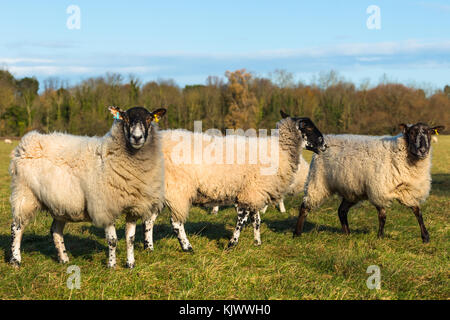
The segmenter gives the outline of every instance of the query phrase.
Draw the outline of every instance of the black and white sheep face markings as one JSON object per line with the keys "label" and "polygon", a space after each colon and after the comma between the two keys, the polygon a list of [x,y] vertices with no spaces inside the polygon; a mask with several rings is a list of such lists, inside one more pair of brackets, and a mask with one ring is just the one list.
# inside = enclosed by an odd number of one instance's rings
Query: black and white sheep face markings
{"label": "black and white sheep face markings", "polygon": [[302,147],[303,147],[318,154],[321,151],[325,151],[327,147],[324,141],[323,135],[309,118],[292,118],[296,121],[298,130],[301,132],[303,143]]}
{"label": "black and white sheep face markings", "polygon": [[323,135],[322,134],[315,125],[312,120],[306,117],[298,118],[291,117],[286,113],[280,109],[280,115],[284,118],[291,118],[296,124],[297,128],[300,132],[302,137],[302,148],[305,148],[316,153],[322,152],[326,150],[327,146],[324,141]]}
{"label": "black and white sheep face markings", "polygon": [[121,116],[123,120],[123,126],[125,137],[132,148],[136,149],[140,149],[144,145],[147,140],[149,133],[149,128],[151,128],[151,122],[153,119],[153,114],[142,107],[135,107],[121,113]]}
{"label": "black and white sheep face markings", "polygon": [[412,125],[400,124],[400,127],[406,140],[408,147],[408,151],[410,155],[417,159],[423,159],[427,157],[430,149],[431,143],[431,135],[435,134],[444,129],[443,125],[431,128],[426,124],[420,122]]}

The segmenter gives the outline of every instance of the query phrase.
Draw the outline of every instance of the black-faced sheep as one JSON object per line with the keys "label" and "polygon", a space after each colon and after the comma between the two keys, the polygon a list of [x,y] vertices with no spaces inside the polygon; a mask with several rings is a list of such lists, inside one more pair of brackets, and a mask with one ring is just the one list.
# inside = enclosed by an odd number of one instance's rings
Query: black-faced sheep
{"label": "black-faced sheep", "polygon": [[431,136],[445,127],[439,126],[431,128],[422,122],[412,125],[401,124],[402,134],[394,137],[388,136],[326,135],[325,139],[329,147],[326,152],[313,156],[302,205],[299,210],[299,215],[294,235],[300,235],[308,212],[332,194],[338,194],[343,198],[338,211],[339,218],[344,232],[349,233],[347,214],[350,208],[361,200],[368,200],[377,208],[379,220],[378,237],[383,236],[386,217],[385,207],[395,200],[412,209],[419,223],[423,242],[429,242],[429,235],[425,227],[419,205],[428,197],[431,186],[431,159],[430,144]]}
{"label": "black-faced sheep", "polygon": [[125,111],[110,106],[110,110],[115,116],[115,120],[110,131],[103,137],[83,137],[60,133],[43,134],[33,131],[25,135],[12,153],[10,168],[12,183],[11,203],[13,220],[11,227],[12,237],[11,256],[10,263],[18,267],[21,261],[20,246],[24,228],[33,217],[38,209],[46,210],[53,216],[51,231],[60,262],[67,263],[68,259],[63,240],[63,230],[66,222],[92,221],[94,225],[104,228],[109,248],[108,268],[116,265],[116,253],[117,238],[114,223],[117,217],[124,211],[127,216],[126,236],[127,246],[127,265],[132,268],[134,264],[133,247],[136,219],[141,218],[146,219],[150,212],[159,212],[163,206],[164,192],[164,169],[159,134],[156,125],[151,122],[165,114],[165,108],[150,112],[141,107],[135,107]]}
{"label": "black-faced sheep", "polygon": [[[234,234],[229,243],[229,247],[236,245],[241,231],[246,221],[251,220],[253,224],[256,244],[260,244],[259,212],[266,204],[280,200],[294,179],[294,175],[297,170],[299,155],[303,147],[318,153],[326,149],[322,135],[309,118],[294,118],[282,113],[283,119],[278,122],[277,126],[279,134],[264,138],[239,136],[213,137],[205,133],[193,133],[188,131],[174,130],[162,131],[163,150],[165,166],[165,201],[171,212],[171,219],[173,228],[184,251],[191,251],[192,247],[185,233],[184,224],[188,216],[189,210],[192,204],[207,205],[238,205],[238,219]],[[259,162],[251,163],[248,159],[256,153],[252,146],[258,146],[267,145],[268,158],[278,160],[276,168],[271,168],[272,163],[266,164]],[[149,221],[145,222],[145,242],[147,247],[152,248],[153,243],[151,238],[153,223],[156,218],[156,213]],[[191,153],[191,146],[199,140],[203,141],[199,154]],[[178,161],[176,155],[183,149],[188,149],[187,161]],[[210,154],[214,161],[207,161],[202,155]],[[242,156],[247,160],[241,163],[235,159]],[[215,152],[223,149],[223,153]],[[270,168],[271,172],[263,172]]]}

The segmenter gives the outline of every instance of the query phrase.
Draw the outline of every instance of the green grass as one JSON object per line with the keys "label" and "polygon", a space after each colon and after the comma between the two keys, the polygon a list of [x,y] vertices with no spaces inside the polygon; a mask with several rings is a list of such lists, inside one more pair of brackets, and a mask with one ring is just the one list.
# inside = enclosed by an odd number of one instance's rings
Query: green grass
{"label": "green grass", "polygon": [[[152,254],[143,250],[141,225],[137,229],[136,267],[133,271],[125,268],[124,218],[118,221],[118,266],[115,271],[106,268],[107,247],[102,230],[87,223],[69,224],[65,230],[65,243],[71,260],[69,265],[75,264],[81,268],[81,289],[69,290],[66,285],[68,265],[57,264],[55,249],[49,233],[51,217],[41,212],[25,231],[22,248],[22,267],[17,270],[5,263],[9,257],[10,232],[9,177],[8,173],[9,153],[13,146],[0,143],[0,299],[450,299],[450,215],[450,136],[440,136],[433,152],[433,185],[431,195],[423,206],[424,218],[431,237],[430,244],[422,244],[418,223],[410,210],[395,203],[387,212],[386,235],[385,239],[377,239],[378,220],[376,210],[366,202],[350,211],[349,220],[352,233],[349,237],[342,234],[337,214],[338,198],[332,198],[310,214],[303,237],[292,239],[292,231],[301,199],[300,195],[285,201],[289,212],[282,214],[272,207],[262,218],[262,247],[254,247],[251,227],[245,229],[237,248],[229,252],[224,250],[233,230],[236,215],[233,208],[225,208],[216,216],[209,215],[206,209],[192,208],[186,228],[191,242],[195,250],[195,254],[181,252],[177,239],[172,234],[167,210],[158,218],[155,230],[155,250]],[[381,267],[381,290],[369,290],[366,285],[366,268],[372,264]]]}

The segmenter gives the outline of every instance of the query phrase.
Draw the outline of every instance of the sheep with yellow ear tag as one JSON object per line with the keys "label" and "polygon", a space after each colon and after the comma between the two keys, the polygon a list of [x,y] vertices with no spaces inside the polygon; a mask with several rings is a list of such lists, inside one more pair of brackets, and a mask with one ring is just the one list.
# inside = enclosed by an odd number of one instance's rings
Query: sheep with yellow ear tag
{"label": "sheep with yellow ear tag", "polygon": [[134,267],[134,241],[137,218],[148,219],[152,212],[160,212],[163,206],[164,194],[164,167],[159,132],[156,125],[151,123],[155,116],[159,118],[165,114],[166,110],[161,109],[151,112],[140,106],[124,111],[117,107],[108,107],[115,120],[109,132],[102,137],[82,137],[62,133],[42,134],[32,131],[24,136],[13,153],[10,168],[12,183],[11,203],[13,219],[11,227],[12,236],[11,257],[10,263],[18,267],[21,261],[20,244],[25,226],[31,221],[38,210],[47,210],[54,219],[51,230],[60,263],[67,263],[69,259],[64,245],[63,230],[67,222],[91,221],[95,226],[104,228],[109,249],[107,267],[115,267],[117,239],[114,222],[122,213],[126,214],[126,222],[127,267]]}

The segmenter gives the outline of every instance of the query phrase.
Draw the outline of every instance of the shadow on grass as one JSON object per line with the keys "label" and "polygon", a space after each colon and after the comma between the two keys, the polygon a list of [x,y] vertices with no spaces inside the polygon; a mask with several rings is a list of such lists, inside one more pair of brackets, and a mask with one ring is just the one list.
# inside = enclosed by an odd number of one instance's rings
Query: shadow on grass
{"label": "shadow on grass", "polygon": [[[205,237],[211,240],[229,239],[231,237],[232,233],[225,228],[225,223],[205,222],[186,222],[185,229],[188,236],[194,234]],[[175,236],[171,226],[166,224],[155,224],[153,232],[153,236],[154,242],[158,241],[162,239]],[[104,237],[104,230],[93,226],[84,226],[81,228],[98,237]],[[135,239],[136,243],[143,243],[143,231],[144,231],[142,223],[137,223]],[[117,235],[119,239],[124,239],[125,235],[125,227],[117,228]]]}
{"label": "shadow on grass", "polygon": [[[91,255],[94,253],[107,250],[106,246],[93,239],[81,238],[78,236],[70,234],[64,234],[64,241],[67,252],[71,254],[74,257],[78,257],[83,256],[83,259],[92,260]],[[21,252],[24,253],[38,252],[53,259],[54,261],[58,261],[56,248],[54,247],[53,238],[49,235],[39,235],[27,233],[25,230],[22,240],[21,247]],[[5,263],[10,260],[10,248],[11,242],[10,235],[0,234],[0,248],[4,250]]]}
{"label": "shadow on grass", "polygon": [[440,196],[446,197],[450,197],[450,174],[433,174],[432,177],[432,188],[431,193]]}
{"label": "shadow on grass", "polygon": [[[103,244],[96,240],[82,237],[66,233],[64,236],[64,242],[68,253],[75,257],[82,257],[88,260],[92,260],[91,255],[101,251],[107,253],[108,248]],[[54,261],[58,261],[57,254],[51,235],[40,235],[27,233],[25,229],[22,241],[21,249],[22,253],[38,252],[53,259]],[[186,222],[185,227],[188,236],[194,234],[213,240],[229,239],[232,233],[225,229],[225,223],[195,222]],[[168,237],[173,237],[173,232],[171,226],[163,224],[156,224],[154,230],[154,240],[155,242]],[[5,262],[9,261],[10,257],[10,248],[11,240],[9,234],[0,234],[0,247],[4,252]],[[100,239],[104,239],[104,229],[96,227],[92,226],[82,226],[81,231],[86,231]],[[136,244],[143,244],[143,227],[141,223],[136,230]],[[124,239],[125,235],[125,228],[123,227],[116,230],[119,240]]]}
{"label": "shadow on grass", "polygon": [[[290,218],[274,219],[263,219],[263,223],[267,225],[269,229],[275,232],[285,233],[286,232],[293,232],[297,222],[297,217],[288,217]],[[324,225],[320,225],[306,220],[304,226],[303,233],[307,233],[312,231],[321,232],[343,233],[342,229],[330,226]],[[357,234],[368,234],[370,231],[367,229],[352,229],[350,224],[350,232]]]}

